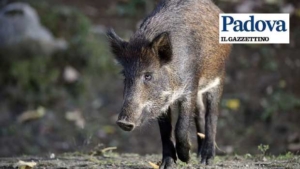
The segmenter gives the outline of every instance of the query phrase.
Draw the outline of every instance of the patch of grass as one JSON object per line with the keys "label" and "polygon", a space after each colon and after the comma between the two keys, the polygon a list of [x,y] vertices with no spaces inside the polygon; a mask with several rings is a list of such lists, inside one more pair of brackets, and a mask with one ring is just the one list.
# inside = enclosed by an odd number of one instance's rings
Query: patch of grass
{"label": "patch of grass", "polygon": [[244,157],[246,159],[252,159],[254,157],[252,155],[248,153],[249,154],[245,154]]}
{"label": "patch of grass", "polygon": [[265,156],[267,151],[269,150],[269,145],[265,145],[261,144],[258,146],[258,150],[260,151],[261,155]]}
{"label": "patch of grass", "polygon": [[277,157],[275,157],[276,159],[281,160],[286,160],[294,158],[295,156],[293,153],[289,152],[285,153],[287,154],[280,155]]}

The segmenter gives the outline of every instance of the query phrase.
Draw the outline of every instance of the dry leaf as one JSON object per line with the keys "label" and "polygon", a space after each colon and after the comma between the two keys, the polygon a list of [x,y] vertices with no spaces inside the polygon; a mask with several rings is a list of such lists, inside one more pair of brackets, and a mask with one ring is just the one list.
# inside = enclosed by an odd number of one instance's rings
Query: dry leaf
{"label": "dry leaf", "polygon": [[205,135],[201,133],[197,133],[197,134],[201,139],[205,139]]}
{"label": "dry leaf", "polygon": [[77,127],[82,128],[80,129],[84,128],[85,124],[85,120],[82,115],[82,113],[78,110],[74,110],[76,111],[71,111],[66,113],[65,118],[70,121],[73,121]]}
{"label": "dry leaf", "polygon": [[32,120],[38,119],[44,116],[45,114],[45,109],[44,107],[40,107],[36,110],[34,110],[26,111],[19,116],[18,116],[17,120],[20,124],[21,123]]}
{"label": "dry leaf", "polygon": [[153,169],[159,169],[159,166],[156,164],[149,161],[148,163],[152,166],[150,167],[153,167]]}
{"label": "dry leaf", "polygon": [[98,145],[95,149],[96,150],[94,150],[91,152],[90,153],[91,156],[105,156],[106,152],[111,151],[112,153],[112,151],[117,149],[117,147],[108,147],[100,150],[99,148],[102,147]]}
{"label": "dry leaf", "polygon": [[240,100],[236,99],[231,99],[227,101],[226,104],[227,108],[231,109],[232,110],[238,110],[240,106]]}
{"label": "dry leaf", "polygon": [[32,161],[32,162],[19,161],[19,163],[18,161],[15,165],[14,163],[14,168],[23,169],[29,169],[34,168],[37,164],[37,163]]}
{"label": "dry leaf", "polygon": [[103,154],[108,151],[116,150],[118,148],[116,147],[108,147],[101,150],[101,151]]}

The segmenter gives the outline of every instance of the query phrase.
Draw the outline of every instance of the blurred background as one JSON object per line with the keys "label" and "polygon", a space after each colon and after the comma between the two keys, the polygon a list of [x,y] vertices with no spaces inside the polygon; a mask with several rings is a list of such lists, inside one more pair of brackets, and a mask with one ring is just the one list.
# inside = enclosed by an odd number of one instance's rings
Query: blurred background
{"label": "blurred background", "polygon": [[[117,147],[117,152],[124,153],[131,153],[148,154],[161,152],[161,146],[159,132],[156,122],[154,121],[130,133],[125,132],[118,128],[115,123],[122,101],[122,78],[119,73],[121,69],[115,62],[110,52],[104,32],[108,26],[114,28],[118,34],[125,39],[129,39],[140,22],[155,6],[157,0],[4,0],[0,0],[0,156],[15,156],[35,154],[45,155],[51,153],[74,152],[88,152],[97,146],[110,147]],[[300,28],[300,0],[213,0],[221,9],[229,13],[275,13],[282,12],[291,14],[291,43],[287,45],[234,45],[231,55],[227,63],[227,74],[218,127],[217,143],[224,152],[218,151],[218,153],[235,154],[258,153],[258,144],[270,145],[269,153],[276,154],[291,152],[298,153],[300,149]],[[196,132],[192,129],[191,134],[194,150],[196,147]]]}

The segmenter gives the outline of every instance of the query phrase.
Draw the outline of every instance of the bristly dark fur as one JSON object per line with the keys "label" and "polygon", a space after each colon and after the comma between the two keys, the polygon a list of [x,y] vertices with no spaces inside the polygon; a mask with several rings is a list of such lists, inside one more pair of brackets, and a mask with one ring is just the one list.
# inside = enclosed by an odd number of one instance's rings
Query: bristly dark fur
{"label": "bristly dark fur", "polygon": [[[122,109],[117,122],[120,127],[125,130],[130,131],[143,122],[145,117],[154,119],[159,117],[159,123],[163,147],[163,156],[161,168],[166,169],[174,168],[175,163],[177,159],[176,154],[181,161],[188,162],[190,158],[189,128],[192,117],[196,121],[197,132],[205,134],[205,140],[198,139],[198,155],[203,163],[209,164],[213,158],[215,153],[215,142],[219,103],[222,94],[225,71],[225,61],[230,52],[231,45],[225,44],[219,44],[218,24],[220,9],[213,4],[211,0],[162,0],[152,13],[143,21],[140,27],[130,39],[129,42],[124,41],[111,30],[108,31],[107,35],[110,41],[112,51],[124,69],[125,82],[124,93],[124,101]],[[171,106],[179,102],[180,111],[175,129],[176,147],[172,141]]]}
{"label": "bristly dark fur", "polygon": [[123,50],[127,47],[127,43],[119,37],[116,34],[113,29],[108,29],[106,34],[110,41],[110,46],[112,51],[116,56],[117,57],[121,56],[123,54],[119,52],[125,51]]}

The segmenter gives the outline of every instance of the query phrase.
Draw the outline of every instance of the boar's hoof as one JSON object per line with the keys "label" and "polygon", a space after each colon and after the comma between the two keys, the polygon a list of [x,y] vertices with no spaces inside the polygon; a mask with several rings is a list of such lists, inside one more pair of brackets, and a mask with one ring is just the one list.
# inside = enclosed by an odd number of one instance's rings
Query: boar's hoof
{"label": "boar's hoof", "polygon": [[190,145],[188,144],[176,144],[176,147],[178,158],[183,162],[189,163],[188,162],[190,158],[189,152],[190,150]]}
{"label": "boar's hoof", "polygon": [[133,123],[127,122],[123,120],[118,120],[117,123],[119,126],[121,128],[126,131],[132,131],[134,129],[135,125]]}
{"label": "boar's hoof", "polygon": [[162,163],[159,168],[160,169],[175,169],[176,167],[176,165],[174,159],[170,157],[167,157],[163,159]]}
{"label": "boar's hoof", "polygon": [[214,144],[204,144],[206,145],[202,148],[201,153],[201,163],[203,164],[210,165],[213,160],[215,152],[215,149]]}

